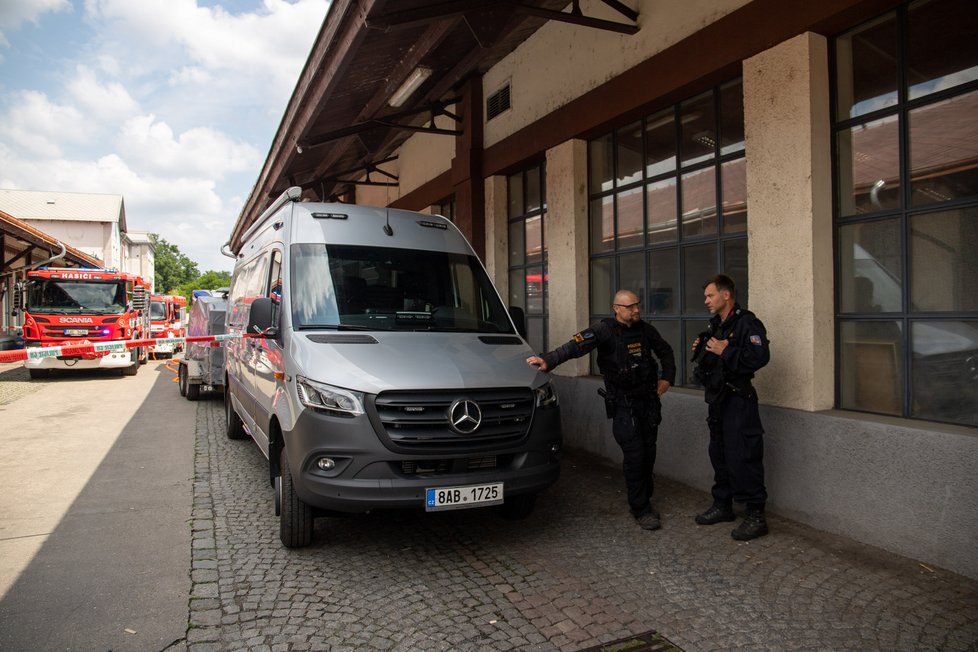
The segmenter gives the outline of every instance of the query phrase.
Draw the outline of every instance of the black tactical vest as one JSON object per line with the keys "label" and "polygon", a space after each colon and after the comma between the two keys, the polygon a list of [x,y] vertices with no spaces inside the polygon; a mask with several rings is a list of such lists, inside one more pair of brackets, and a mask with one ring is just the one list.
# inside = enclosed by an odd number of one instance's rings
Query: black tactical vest
{"label": "black tactical vest", "polygon": [[598,346],[597,363],[600,371],[606,380],[610,388],[626,393],[633,393],[646,390],[654,386],[658,379],[658,364],[652,353],[651,344],[645,333],[644,323],[637,328],[626,329],[612,317],[601,320],[609,327],[613,335],[609,345]]}

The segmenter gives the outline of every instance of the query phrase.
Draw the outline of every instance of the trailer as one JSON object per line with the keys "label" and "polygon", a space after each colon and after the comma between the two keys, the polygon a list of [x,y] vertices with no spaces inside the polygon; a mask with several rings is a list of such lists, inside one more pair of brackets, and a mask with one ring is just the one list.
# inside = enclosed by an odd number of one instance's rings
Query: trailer
{"label": "trailer", "polygon": [[[224,348],[213,342],[193,342],[186,345],[182,355],[177,356],[179,389],[181,395],[192,401],[198,400],[202,392],[223,392]],[[187,329],[189,337],[219,335],[225,333],[225,319],[227,307],[227,299],[208,296],[199,296],[194,300]]]}

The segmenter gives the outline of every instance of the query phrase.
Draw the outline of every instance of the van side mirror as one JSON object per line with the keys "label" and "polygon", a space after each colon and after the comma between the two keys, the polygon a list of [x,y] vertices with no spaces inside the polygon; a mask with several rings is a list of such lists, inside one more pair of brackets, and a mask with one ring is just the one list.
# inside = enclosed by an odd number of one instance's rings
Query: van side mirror
{"label": "van side mirror", "polygon": [[274,338],[278,335],[277,323],[273,325],[273,313],[274,305],[273,300],[269,297],[261,297],[255,299],[250,306],[249,317],[246,332],[251,334],[258,333],[263,333],[265,337]]}
{"label": "van side mirror", "polygon": [[519,335],[524,339],[526,339],[527,335],[525,313],[522,308],[515,306],[510,306],[509,309],[510,316],[514,324]]}

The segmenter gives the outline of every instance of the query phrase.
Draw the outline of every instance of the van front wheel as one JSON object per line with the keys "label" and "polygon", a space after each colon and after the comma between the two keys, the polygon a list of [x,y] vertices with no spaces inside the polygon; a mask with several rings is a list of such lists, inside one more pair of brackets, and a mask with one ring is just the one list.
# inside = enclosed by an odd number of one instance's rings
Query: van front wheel
{"label": "van front wheel", "polygon": [[296,494],[284,446],[280,452],[280,474],[277,484],[278,494],[278,501],[280,508],[280,539],[287,548],[297,548],[309,545],[313,537],[314,513],[312,508],[301,500]]}
{"label": "van front wheel", "polygon": [[225,384],[224,398],[226,413],[226,435],[229,439],[238,440],[246,438],[248,435],[244,428],[243,423],[233,406],[229,390]]}

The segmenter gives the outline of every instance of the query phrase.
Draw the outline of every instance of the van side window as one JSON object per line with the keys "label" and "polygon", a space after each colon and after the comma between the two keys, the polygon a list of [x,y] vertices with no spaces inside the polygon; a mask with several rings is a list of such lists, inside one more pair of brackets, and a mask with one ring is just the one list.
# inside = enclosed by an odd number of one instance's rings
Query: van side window
{"label": "van side window", "polygon": [[261,256],[246,263],[236,275],[229,294],[229,309],[228,325],[241,329],[245,326],[247,315],[245,309],[253,300],[262,294],[264,290],[263,285],[267,263],[267,256]]}
{"label": "van side window", "polygon": [[272,325],[279,323],[282,296],[283,283],[282,274],[282,252],[278,250],[274,250],[271,255],[270,271],[266,295],[273,300],[272,317]]}

